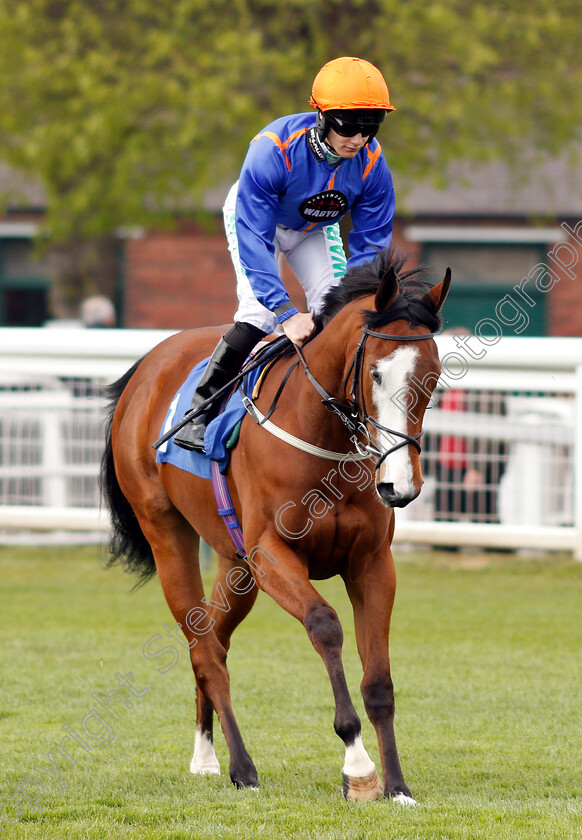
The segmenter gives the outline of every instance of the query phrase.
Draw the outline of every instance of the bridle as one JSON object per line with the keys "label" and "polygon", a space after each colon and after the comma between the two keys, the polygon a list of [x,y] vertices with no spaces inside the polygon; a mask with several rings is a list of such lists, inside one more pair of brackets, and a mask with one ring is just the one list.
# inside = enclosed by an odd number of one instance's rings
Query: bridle
{"label": "bridle", "polygon": [[[363,362],[366,343],[369,336],[386,340],[404,342],[425,340],[434,338],[433,333],[414,335],[393,335],[374,331],[364,324],[361,337],[343,383],[343,388],[348,401],[344,404],[336,397],[331,396],[316,379],[309,369],[301,348],[294,346],[305,373],[311,383],[322,397],[322,402],[326,408],[336,414],[353,435],[352,439],[359,455],[378,458],[374,470],[379,469],[388,456],[404,446],[411,445],[421,452],[420,440],[424,431],[414,436],[385,427],[368,414],[365,403],[363,383]],[[390,436],[403,439],[384,452],[374,445],[368,428],[368,424],[380,432]],[[361,443],[356,439],[359,433],[367,439],[366,445]],[[351,386],[348,393],[348,384],[351,376]]]}
{"label": "bridle", "polygon": [[[310,370],[301,348],[292,344],[299,358],[288,369],[266,414],[262,414],[242,384],[249,372],[269,361],[279,359],[282,348],[288,348],[291,343],[285,336],[273,341],[248,364],[244,366],[241,372],[200,406],[185,413],[181,420],[165,431],[153,445],[156,450],[192,419],[204,411],[214,400],[224,397],[238,385],[244,407],[253,420],[275,436],[298,449],[316,456],[336,461],[358,461],[377,457],[375,468],[377,471],[388,456],[403,446],[413,445],[420,454],[421,448],[419,441],[423,433],[413,436],[383,426],[367,413],[364,396],[363,381],[363,360],[367,338],[372,337],[400,342],[416,341],[434,338],[432,333],[413,335],[394,335],[377,332],[364,325],[361,337],[343,383],[346,403],[329,394],[313,375]],[[307,378],[322,398],[322,404],[330,411],[336,414],[351,433],[351,440],[356,448],[356,453],[344,453],[323,449],[294,436],[272,423],[270,418],[293,371],[301,363]],[[368,424],[382,433],[403,439],[383,453],[373,442]],[[368,441],[363,445],[358,439],[359,434]],[[352,381],[348,397],[348,383],[351,375]],[[361,404],[358,400],[358,389],[360,394]]]}

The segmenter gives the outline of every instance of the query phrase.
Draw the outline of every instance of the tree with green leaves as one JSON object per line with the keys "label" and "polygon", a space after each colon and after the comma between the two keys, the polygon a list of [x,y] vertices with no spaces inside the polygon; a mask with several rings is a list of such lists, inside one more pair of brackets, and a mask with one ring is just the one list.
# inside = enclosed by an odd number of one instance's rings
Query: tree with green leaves
{"label": "tree with green leaves", "polygon": [[520,0],[466,3],[459,0],[284,0],[20,0],[0,0],[0,161],[41,182],[47,201],[46,226],[54,243],[89,243],[121,226],[160,227],[179,216],[195,218],[202,212],[204,191],[235,179],[250,138],[267,122],[284,113],[307,110],[311,81],[324,62],[340,55],[358,55],[375,63],[386,76],[396,111],[385,122],[379,135],[390,165],[399,181],[427,176],[442,182],[447,165],[455,160],[484,161],[502,157],[518,164],[523,147],[557,153],[579,136],[582,107],[582,70],[578,41],[581,7],[570,0]]}

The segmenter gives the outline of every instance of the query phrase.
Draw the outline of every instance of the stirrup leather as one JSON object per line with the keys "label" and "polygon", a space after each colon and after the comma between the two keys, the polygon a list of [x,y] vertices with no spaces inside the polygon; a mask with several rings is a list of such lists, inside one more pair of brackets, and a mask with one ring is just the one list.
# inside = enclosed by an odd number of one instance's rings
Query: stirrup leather
{"label": "stirrup leather", "polygon": [[[213,353],[193,395],[192,409],[195,410],[201,407],[208,399],[212,397],[235,376],[246,356],[233,348],[226,342],[224,336],[220,340]],[[174,437],[175,444],[187,450],[204,452],[204,436],[207,424],[218,415],[219,405],[215,401],[183,427]]]}

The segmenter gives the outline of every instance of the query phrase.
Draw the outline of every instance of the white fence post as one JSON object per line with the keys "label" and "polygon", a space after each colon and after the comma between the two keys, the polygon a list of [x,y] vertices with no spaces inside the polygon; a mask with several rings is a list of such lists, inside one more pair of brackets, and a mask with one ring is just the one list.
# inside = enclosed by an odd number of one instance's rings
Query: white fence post
{"label": "white fence post", "polygon": [[[396,517],[396,541],[420,544],[474,546],[572,552],[582,562],[582,338],[504,338],[480,359],[470,358],[464,380],[447,383],[472,395],[462,412],[435,408],[425,415],[425,440],[434,442],[425,446],[428,484],[436,487],[439,438],[452,435],[466,440],[468,452],[491,470],[501,462],[502,469],[482,482],[497,504],[475,519],[474,508],[455,510],[457,521],[435,521],[435,496],[424,491],[420,501]],[[108,516],[96,506],[96,487],[103,437],[98,420],[104,404],[96,396],[99,385],[116,380],[139,358],[172,333],[167,331],[0,329],[0,430],[4,436],[0,448],[0,531],[108,530]],[[441,357],[462,351],[450,337],[440,336],[436,339]],[[513,498],[513,505],[499,502],[505,492]]]}
{"label": "white fence post", "polygon": [[43,502],[46,507],[65,508],[67,504],[66,479],[62,469],[65,462],[65,450],[62,423],[62,412],[56,407],[37,412],[40,426],[40,437],[42,449],[42,463],[44,472],[43,489]]}

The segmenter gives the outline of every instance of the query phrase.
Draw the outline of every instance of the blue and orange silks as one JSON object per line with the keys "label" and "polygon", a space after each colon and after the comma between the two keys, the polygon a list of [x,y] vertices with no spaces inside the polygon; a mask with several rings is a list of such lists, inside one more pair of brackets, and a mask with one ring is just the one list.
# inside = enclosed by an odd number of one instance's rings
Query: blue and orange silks
{"label": "blue and orange silks", "polygon": [[375,138],[353,158],[329,164],[317,138],[314,113],[301,113],[277,119],[260,132],[251,143],[240,174],[236,210],[236,226],[241,261],[256,297],[269,311],[274,311],[290,300],[278,272],[274,246],[275,230],[279,224],[296,231],[306,232],[338,222],[346,213],[351,212],[353,228],[349,235],[349,267],[373,259],[379,249],[390,246],[395,203],[391,174],[379,144]]}

